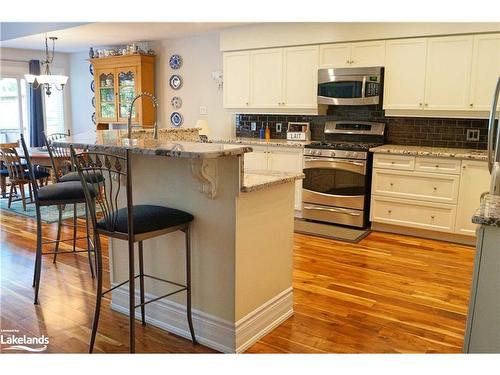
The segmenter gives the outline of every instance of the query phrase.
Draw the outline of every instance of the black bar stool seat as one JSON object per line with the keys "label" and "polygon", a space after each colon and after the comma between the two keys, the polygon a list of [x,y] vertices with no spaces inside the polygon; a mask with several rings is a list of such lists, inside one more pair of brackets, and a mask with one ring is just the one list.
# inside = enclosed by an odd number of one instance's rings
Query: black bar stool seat
{"label": "black bar stool seat", "polygon": [[[76,181],[80,182],[80,177],[77,172],[71,172],[66,174],[65,174],[59,178],[59,182],[67,182]],[[104,182],[104,178],[101,173],[96,172],[94,173],[89,173],[89,174],[85,176],[86,180],[86,182],[97,183]]]}
{"label": "black bar stool seat", "polygon": [[[193,215],[180,210],[162,206],[152,205],[133,205],[133,224],[134,234],[140,234],[169,228],[185,224],[190,222],[194,219]],[[107,221],[103,218],[97,222],[97,228],[114,232],[128,233],[127,212],[127,207],[116,210],[116,218],[112,227],[108,227]]]}
{"label": "black bar stool seat", "polygon": [[[51,205],[75,203],[85,203],[86,201],[84,191],[80,181],[71,181],[69,182],[53,184],[38,188],[38,199],[41,206],[46,205]],[[89,191],[92,196],[96,198],[96,192],[92,184],[88,184]]]}

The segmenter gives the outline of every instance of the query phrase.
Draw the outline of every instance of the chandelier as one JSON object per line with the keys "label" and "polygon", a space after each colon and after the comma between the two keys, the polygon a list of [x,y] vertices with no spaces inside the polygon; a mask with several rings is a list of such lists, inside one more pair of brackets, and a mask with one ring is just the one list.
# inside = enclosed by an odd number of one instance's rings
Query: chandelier
{"label": "chandelier", "polygon": [[[43,88],[44,88],[47,95],[50,96],[53,88],[55,88],[60,91],[62,91],[68,79],[68,76],[60,75],[55,75],[51,74],[50,67],[54,59],[55,41],[59,38],[55,37],[49,37],[48,39],[46,35],[45,40],[45,55],[46,53],[45,61],[41,62],[42,66],[44,66],[44,74],[37,75],[29,74],[25,74],[26,81],[35,89],[41,86]],[[52,50],[51,54],[49,53],[48,42],[49,38],[52,42]]]}

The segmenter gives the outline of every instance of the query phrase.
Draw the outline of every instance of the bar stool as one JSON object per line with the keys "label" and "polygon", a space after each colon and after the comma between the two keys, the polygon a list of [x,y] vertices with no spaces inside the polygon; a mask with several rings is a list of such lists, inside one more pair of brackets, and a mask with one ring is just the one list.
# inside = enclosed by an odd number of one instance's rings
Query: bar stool
{"label": "bar stool", "polygon": [[[52,184],[41,187],[38,186],[30,156],[23,134],[21,134],[21,143],[24,153],[28,171],[32,186],[36,210],[37,222],[37,244],[33,284],[35,289],[34,304],[38,304],[38,297],[40,284],[41,272],[42,256],[59,253],[73,253],[73,251],[66,251],[60,252],[56,251],[50,252],[42,252],[42,244],[66,242],[74,239],[60,239],[60,230],[58,230],[57,240],[42,241],[42,230],[41,213],[40,208],[43,206],[62,206],[67,204],[84,203],[86,202],[85,196],[82,185],[79,181]],[[86,210],[87,235],[76,239],[87,239],[87,250],[77,250],[76,253],[83,252],[88,252],[90,270],[93,278],[95,277],[91,255],[91,244],[88,227],[88,210]],[[88,184],[87,190],[90,195],[96,197],[97,193],[93,184]]]}
{"label": "bar stool", "polygon": [[[89,348],[89,354],[93,351],[98,326],[101,302],[102,297],[113,290],[129,282],[129,329],[130,353],[135,353],[135,309],[140,307],[142,324],[145,325],[145,305],[180,292],[186,291],[186,299],[187,319],[193,344],[196,343],[191,311],[190,224],[194,218],[190,213],[168,207],[153,205],[133,205],[132,194],[132,175],[131,177],[129,150],[125,150],[125,156],[103,153],[85,151],[77,154],[71,144],[71,151],[73,162],[79,174],[89,209],[94,233],[95,252],[97,259],[97,285],[96,304]],[[185,232],[186,248],[186,285],[145,274],[144,270],[143,253],[143,241],[147,239],[173,232],[179,230]],[[102,291],[102,255],[100,235],[128,241],[129,279],[107,290]],[[176,291],[145,301],[144,292],[144,277],[160,281],[179,287]],[[98,202],[102,212],[102,218],[98,219],[95,209],[95,196],[84,181],[95,172],[103,173],[104,181],[98,184],[101,198]],[[126,207],[118,208],[118,200],[123,182],[126,192]],[[135,275],[134,258],[134,252],[135,242],[138,242],[139,275]],[[135,303],[135,278],[139,278],[140,304]]]}

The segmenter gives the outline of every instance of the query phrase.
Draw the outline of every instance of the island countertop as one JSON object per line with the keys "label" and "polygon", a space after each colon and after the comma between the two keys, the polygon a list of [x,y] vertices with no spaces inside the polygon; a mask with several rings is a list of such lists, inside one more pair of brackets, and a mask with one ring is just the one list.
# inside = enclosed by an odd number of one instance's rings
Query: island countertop
{"label": "island countertop", "polygon": [[60,140],[53,141],[54,146],[59,147],[66,147],[70,144],[79,149],[87,149],[91,151],[96,151],[114,153],[118,154],[122,153],[127,149],[136,154],[182,158],[202,158],[209,159],[230,156],[237,156],[252,151],[252,147],[223,144],[193,142],[189,142],[148,139],[134,139],[130,142],[128,139],[120,138],[118,131],[111,130],[77,134]]}
{"label": "island countertop", "polygon": [[472,223],[488,226],[493,226],[500,227],[500,196],[488,194],[481,199],[480,207],[474,215],[472,219]]}
{"label": "island countertop", "polygon": [[297,173],[281,172],[262,170],[255,170],[245,169],[243,176],[243,183],[241,189],[242,192],[250,192],[267,188],[271,186],[278,185],[302,179],[306,176],[302,173]]}

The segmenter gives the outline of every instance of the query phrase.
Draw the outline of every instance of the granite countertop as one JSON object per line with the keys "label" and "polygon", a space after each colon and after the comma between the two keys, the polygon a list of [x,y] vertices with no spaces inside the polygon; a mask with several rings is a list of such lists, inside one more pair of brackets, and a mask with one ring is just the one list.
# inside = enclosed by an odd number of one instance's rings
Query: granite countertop
{"label": "granite countertop", "polygon": [[278,172],[263,170],[253,170],[245,169],[243,173],[243,183],[241,189],[242,192],[250,192],[267,188],[271,186],[276,185],[283,184],[296,181],[305,177],[303,173],[298,173]]}
{"label": "granite countertop", "polygon": [[238,138],[220,139],[215,139],[211,140],[212,143],[227,144],[244,144],[260,146],[274,146],[281,147],[300,148],[304,148],[305,145],[310,143],[310,141],[292,141],[284,139],[271,139],[267,140],[258,138],[242,137],[236,137]]}
{"label": "granite countertop", "polygon": [[119,154],[128,149],[133,153],[156,156],[162,156],[182,158],[216,158],[220,157],[241,155],[252,151],[251,147],[221,144],[193,142],[176,141],[157,139],[133,139],[132,144],[126,144],[130,140],[121,138],[119,132],[111,130],[77,134],[62,140],[54,141],[54,145],[58,147],[68,147],[71,143],[76,148],[94,151],[106,152]]}
{"label": "granite countertop", "polygon": [[479,224],[489,226],[493,226],[500,227],[500,196],[487,194],[481,200],[480,206],[472,218],[472,223]]}
{"label": "granite countertop", "polygon": [[467,149],[437,147],[435,147],[400,145],[395,145],[388,144],[372,148],[369,151],[376,153],[388,153],[404,155],[421,156],[444,157],[452,157],[460,159],[487,160],[487,150]]}

